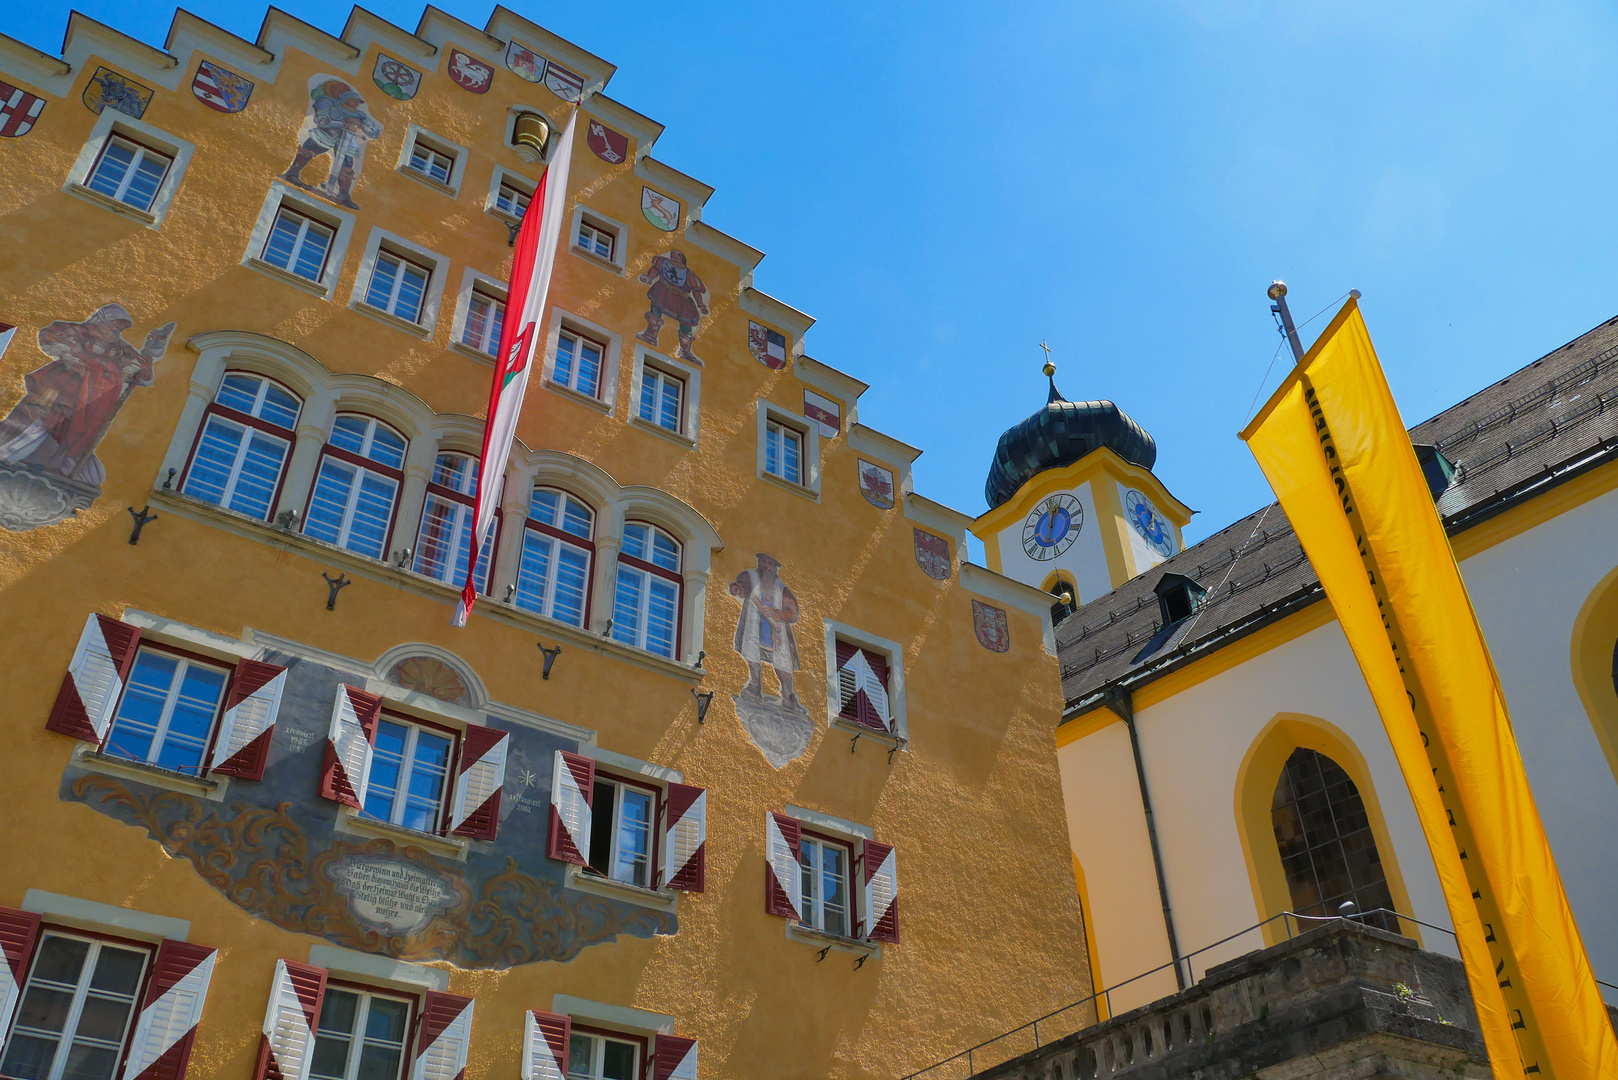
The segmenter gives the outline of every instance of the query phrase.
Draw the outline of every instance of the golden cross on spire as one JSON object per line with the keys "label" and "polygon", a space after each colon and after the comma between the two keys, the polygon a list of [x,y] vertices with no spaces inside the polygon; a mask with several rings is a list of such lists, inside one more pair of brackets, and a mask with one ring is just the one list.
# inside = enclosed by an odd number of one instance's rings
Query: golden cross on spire
{"label": "golden cross on spire", "polygon": [[1043,368],[1043,373],[1050,377],[1054,375],[1055,369],[1055,364],[1050,360],[1051,348],[1043,339],[1038,345],[1045,353],[1046,357],[1046,361]]}

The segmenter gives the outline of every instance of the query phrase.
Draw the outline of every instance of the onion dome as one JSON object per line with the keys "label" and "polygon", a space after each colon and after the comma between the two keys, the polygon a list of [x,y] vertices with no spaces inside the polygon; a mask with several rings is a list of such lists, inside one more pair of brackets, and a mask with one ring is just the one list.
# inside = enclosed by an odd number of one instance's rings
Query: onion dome
{"label": "onion dome", "polygon": [[1051,379],[1047,405],[1004,433],[998,443],[985,486],[985,496],[991,510],[1009,500],[1030,478],[1043,471],[1072,464],[1102,446],[1109,447],[1124,460],[1149,470],[1155,462],[1156,448],[1153,437],[1111,401],[1070,402],[1054,386],[1055,365],[1047,362],[1043,372]]}

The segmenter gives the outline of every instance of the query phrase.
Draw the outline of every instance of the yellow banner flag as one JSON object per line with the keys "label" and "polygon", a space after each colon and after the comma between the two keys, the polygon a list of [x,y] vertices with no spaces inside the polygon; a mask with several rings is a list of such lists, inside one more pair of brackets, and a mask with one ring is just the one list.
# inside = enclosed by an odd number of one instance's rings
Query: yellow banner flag
{"label": "yellow banner flag", "polygon": [[1564,1080],[1611,1080],[1618,1075],[1618,1046],[1549,848],[1511,730],[1504,696],[1441,521],[1357,306],[1351,299],[1242,435],[1279,499],[1327,594],[1367,682],[1412,795],[1446,896],[1496,1080],[1527,1074]]}

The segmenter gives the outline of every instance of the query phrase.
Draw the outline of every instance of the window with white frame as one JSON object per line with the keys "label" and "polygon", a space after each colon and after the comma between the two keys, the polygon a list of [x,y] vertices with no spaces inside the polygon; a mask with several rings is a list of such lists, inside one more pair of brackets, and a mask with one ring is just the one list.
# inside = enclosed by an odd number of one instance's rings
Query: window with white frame
{"label": "window with white frame", "polygon": [[552,378],[554,382],[592,398],[600,397],[602,367],[606,346],[600,342],[564,327],[559,332]]}
{"label": "window with white frame", "polygon": [[615,231],[596,220],[581,217],[575,241],[575,246],[585,252],[609,261],[613,261],[618,237]]}
{"label": "window with white frame", "polygon": [[451,732],[386,713],[379,718],[366,784],[363,812],[366,817],[422,832],[440,832],[450,765],[456,740]]}
{"label": "window with white frame", "polygon": [[794,484],[804,484],[804,433],[772,417],[767,420],[765,426],[765,472]]}
{"label": "window with white frame", "polygon": [[383,558],[402,475],[406,440],[395,431],[371,417],[351,413],[338,415],[325,447],[307,511],[303,531],[310,536],[372,558]]}
{"label": "window with white frame", "polygon": [[14,1021],[0,1064],[0,1076],[41,1080],[113,1080],[126,1047],[140,989],[151,956],[148,951],[119,942],[52,931],[43,934],[21,994]]}
{"label": "window with white frame", "polygon": [[97,160],[84,182],[85,187],[142,212],[150,211],[164,179],[173,163],[173,157],[120,134],[109,134]]}
{"label": "window with white frame", "polygon": [[331,225],[283,204],[277,211],[261,254],[261,260],[312,282],[320,282],[324,276],[336,229]]}
{"label": "window with white frame", "polygon": [[519,220],[523,218],[529,206],[533,192],[519,187],[510,181],[502,180],[497,187],[494,204],[495,209],[508,217]]}
{"label": "window with white frame", "polygon": [[669,658],[676,656],[683,582],[680,572],[681,545],[669,534],[653,525],[627,521],[618,561],[612,631],[614,640]]}
{"label": "window with white frame", "polygon": [[301,406],[300,400],[285,388],[261,376],[243,372],[227,372],[206,413],[202,429],[180,485],[183,493],[263,521],[269,518],[290,449]]}
{"label": "window with white frame", "polygon": [[651,888],[654,851],[653,821],[657,802],[656,788],[607,774],[597,769],[591,808],[592,833],[587,861],[589,870],[615,881],[646,888]]}
{"label": "window with white frame", "polygon": [[411,323],[420,323],[432,272],[430,268],[412,261],[386,248],[378,248],[365,298],[365,304]]}
{"label": "window with white frame", "polygon": [[505,301],[475,288],[470,295],[461,340],[463,344],[491,356],[497,355],[502,330],[506,306]]}
{"label": "window with white frame", "polygon": [[686,383],[684,379],[648,363],[643,364],[639,408],[640,419],[677,433],[683,431],[683,407]]}
{"label": "window with white frame", "polygon": [[594,538],[595,513],[589,506],[567,493],[554,488],[536,486],[532,495],[513,601],[520,608],[576,626],[585,625],[595,547]]}
{"label": "window with white frame", "polygon": [[401,1080],[412,1009],[412,1001],[356,988],[327,983],[307,1076],[312,1080]]}
{"label": "window with white frame", "polygon": [[800,846],[802,925],[840,936],[851,936],[850,871],[853,860],[851,845],[805,830],[801,837]]}
{"label": "window with white frame", "polygon": [[569,1040],[567,1080],[637,1080],[643,1045],[639,1040],[582,1030],[576,1024],[572,1029]]}
{"label": "window with white frame", "polygon": [[[473,538],[474,513],[478,478],[478,457],[448,452],[438,455],[428,486],[414,554],[414,568],[416,572],[450,584],[462,585]],[[499,529],[499,514],[496,510],[496,520],[481,548],[474,573],[474,587],[481,593],[486,590],[488,567]]]}
{"label": "window with white frame", "polygon": [[138,651],[102,750],[105,755],[150,764],[176,772],[201,775],[211,733],[223,702],[231,669],[168,650],[143,645]]}
{"label": "window with white frame", "polygon": [[455,162],[455,155],[430,145],[418,135],[412,146],[405,166],[420,174],[444,185],[448,185],[454,170]]}

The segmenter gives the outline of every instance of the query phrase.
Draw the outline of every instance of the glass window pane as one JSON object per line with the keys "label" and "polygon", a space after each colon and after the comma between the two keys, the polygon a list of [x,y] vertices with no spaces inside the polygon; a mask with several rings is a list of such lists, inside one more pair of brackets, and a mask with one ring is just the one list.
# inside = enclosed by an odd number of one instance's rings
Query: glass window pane
{"label": "glass window pane", "polygon": [[599,347],[587,340],[580,339],[578,354],[579,371],[575,389],[592,397],[597,395],[602,353]]}
{"label": "glass window pane", "polygon": [[326,1033],[353,1034],[358,1010],[359,996],[354,993],[329,987],[323,1002],[319,1025],[319,1030]]}
{"label": "glass window pane", "polygon": [[659,421],[666,429],[678,431],[680,427],[681,398],[684,385],[675,379],[663,378],[661,409]]}
{"label": "glass window pane", "polygon": [[182,489],[187,494],[216,505],[221,504],[232,476],[246,431],[245,426],[211,414],[205,426]]}
{"label": "glass window pane", "polygon": [[86,186],[99,193],[115,198],[134,158],[136,151],[132,146],[114,138],[108,144],[94,172]]}
{"label": "glass window pane", "polygon": [[362,471],[359,496],[356,501],[347,539],[343,545],[350,550],[374,558],[381,558],[391,517],[397,482],[367,471]]}
{"label": "glass window pane", "polygon": [[641,626],[642,599],[644,594],[645,576],[643,572],[621,565],[618,569],[613,620],[613,638],[622,643],[638,646]]}
{"label": "glass window pane", "polygon": [[167,729],[155,763],[165,768],[192,773],[200,773],[209,734],[223,696],[226,674],[223,670],[188,663],[172,708]]}
{"label": "glass window pane", "polygon": [[220,404],[250,415],[255,413],[259,395],[265,384],[263,380],[250,376],[237,373],[230,373],[223,378],[220,388],[216,395],[216,401]]}
{"label": "glass window pane", "polygon": [[416,322],[421,314],[422,302],[428,280],[427,274],[416,266],[406,265],[403,270],[397,299],[391,313],[412,322]]}
{"label": "glass window pane", "polygon": [[617,842],[618,856],[613,876],[618,880],[641,886],[649,885],[649,869],[651,798],[649,793],[626,787],[621,792]]}
{"label": "glass window pane", "polygon": [[532,496],[530,510],[530,517],[545,524],[555,527],[557,523],[557,514],[561,498],[557,492],[545,489],[535,489]]}
{"label": "glass window pane", "polygon": [[593,515],[588,509],[573,499],[565,499],[561,530],[586,539],[590,538],[592,531]]}
{"label": "glass window pane", "polygon": [[649,609],[647,613],[645,649],[659,655],[672,658],[674,651],[677,623],[677,588],[672,582],[650,576]]}
{"label": "glass window pane", "polygon": [[652,548],[650,561],[655,565],[676,572],[679,568],[679,547],[670,537],[660,531],[651,532]]}
{"label": "glass window pane", "polygon": [[594,1055],[596,1039],[588,1035],[572,1034],[569,1041],[568,1076],[571,1080],[594,1080]]}
{"label": "glass window pane", "polygon": [[268,519],[274,494],[289,447],[286,441],[255,431],[249,438],[247,448],[239,463],[239,469],[227,505],[229,509],[263,520]]}
{"label": "glass window pane", "polygon": [[134,174],[129,180],[123,198],[124,203],[146,212],[152,205],[168,166],[167,160],[145,151],[135,168]]}
{"label": "glass window pane", "polygon": [[89,942],[77,939],[48,935],[40,949],[32,974],[33,979],[76,986],[82,973],[83,965],[90,947]]}
{"label": "glass window pane", "polygon": [[642,388],[640,403],[640,416],[643,420],[652,421],[657,420],[656,406],[658,394],[659,378],[656,372],[645,368],[642,381]]}
{"label": "glass window pane", "polygon": [[554,553],[556,541],[529,528],[524,534],[524,546],[519,567],[516,590],[513,599],[516,606],[540,614],[546,614],[546,600],[550,585]]}
{"label": "glass window pane", "polygon": [[366,1039],[399,1042],[403,1041],[410,1007],[405,1002],[380,998],[372,998],[366,1021]]}
{"label": "glass window pane", "polygon": [[398,280],[401,263],[395,258],[385,255],[379,255],[374,266],[366,299],[367,304],[387,311]]}
{"label": "glass window pane", "polygon": [[470,528],[471,508],[430,494],[426,499],[415,551],[415,571],[442,581],[451,581],[458,576],[457,569],[463,561],[457,542],[462,517],[467,518],[466,529]]}
{"label": "glass window pane", "polygon": [[62,1074],[62,1080],[112,1080],[119,1056],[119,1050],[103,1046],[76,1044],[70,1048]]}
{"label": "glass window pane", "polygon": [[363,1048],[356,1080],[398,1080],[402,1051],[400,1047],[378,1045],[367,1042]]}
{"label": "glass window pane", "polygon": [[345,414],[335,417],[332,432],[328,440],[330,444],[356,454],[363,454],[365,438],[372,424],[366,417],[350,414]]}
{"label": "glass window pane", "polygon": [[377,424],[373,429],[368,457],[380,464],[393,468],[401,468],[406,446],[405,440],[392,430]]}
{"label": "glass window pane", "polygon": [[589,556],[586,552],[565,544],[559,545],[558,560],[558,570],[551,617],[576,626],[582,626],[587,585]]}
{"label": "glass window pane", "polygon": [[554,371],[554,380],[562,385],[573,387],[573,375],[575,352],[578,339],[569,334],[564,333],[559,336]]}
{"label": "glass window pane", "polygon": [[323,461],[315,485],[303,531],[308,535],[329,543],[337,544],[346,517],[347,505],[358,469],[327,456]]}
{"label": "glass window pane", "polygon": [[635,1071],[636,1047],[632,1044],[611,1040],[605,1040],[602,1074],[603,1080],[635,1080]]}
{"label": "glass window pane", "polygon": [[623,553],[632,557],[644,560],[647,558],[648,527],[642,524],[626,523],[624,531],[623,544]]}
{"label": "glass window pane", "polygon": [[116,714],[104,750],[110,755],[138,761],[148,761],[181,661],[176,657],[143,649],[138,654]]}

